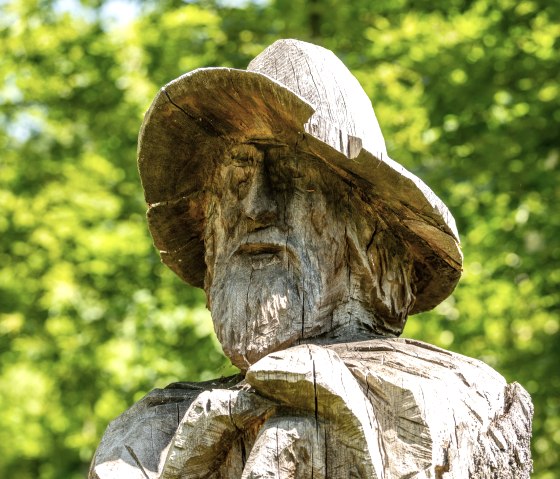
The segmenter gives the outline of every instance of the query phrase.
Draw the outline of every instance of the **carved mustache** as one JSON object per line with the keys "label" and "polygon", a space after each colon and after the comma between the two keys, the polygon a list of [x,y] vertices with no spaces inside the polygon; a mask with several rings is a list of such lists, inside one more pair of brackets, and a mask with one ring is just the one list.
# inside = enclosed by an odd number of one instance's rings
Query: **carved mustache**
{"label": "carved mustache", "polygon": [[275,227],[268,227],[250,233],[241,238],[232,249],[228,259],[233,259],[234,256],[267,257],[276,257],[290,261],[297,265],[301,263],[300,255],[291,238],[287,233],[282,231]]}

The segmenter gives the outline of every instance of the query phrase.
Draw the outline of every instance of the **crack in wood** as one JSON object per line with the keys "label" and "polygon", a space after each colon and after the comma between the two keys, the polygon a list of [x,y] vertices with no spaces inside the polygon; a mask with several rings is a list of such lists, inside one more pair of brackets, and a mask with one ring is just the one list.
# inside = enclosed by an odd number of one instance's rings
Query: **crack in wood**
{"label": "crack in wood", "polygon": [[443,474],[450,471],[449,456],[449,448],[444,446],[443,451],[443,464],[439,464],[435,466],[434,470],[436,479],[443,479]]}
{"label": "crack in wood", "polygon": [[128,452],[135,462],[146,479],[150,479],[148,475],[140,461],[138,457],[132,448],[127,444],[125,444],[125,447]]}
{"label": "crack in wood", "polygon": [[191,120],[195,122],[199,127],[213,135],[219,135],[219,133],[213,125],[212,125],[211,121],[202,117],[197,117],[186,110],[173,101],[170,96],[168,92],[164,87],[162,90],[165,95],[170,103],[183,113]]}
{"label": "crack in wood", "polygon": [[[147,479],[164,462],[163,478],[178,478],[200,473],[199,477],[221,477],[223,464],[236,470],[227,477],[253,477],[249,466],[260,460],[267,472],[301,471],[321,479],[348,477],[411,478],[422,475],[443,479],[466,470],[472,479],[500,478],[525,477],[531,467],[529,446],[532,409],[528,394],[477,362],[419,342],[387,340],[401,333],[409,313],[429,310],[450,294],[459,277],[462,261],[455,224],[446,207],[423,182],[390,159],[367,95],[331,52],[289,39],[276,44],[276,54],[260,56],[251,73],[228,69],[201,69],[164,86],[146,117],[139,145],[139,165],[148,203],[150,228],[163,260],[186,281],[199,286],[202,275],[218,336],[232,362],[247,371],[246,384],[233,391],[224,383],[205,384],[186,394],[153,393],[113,423],[98,456],[112,467],[124,456],[125,467],[134,467]],[[337,341],[365,340],[374,334],[386,337],[382,340],[334,346]],[[314,341],[323,345],[289,346]],[[178,425],[174,437],[168,432]]]}

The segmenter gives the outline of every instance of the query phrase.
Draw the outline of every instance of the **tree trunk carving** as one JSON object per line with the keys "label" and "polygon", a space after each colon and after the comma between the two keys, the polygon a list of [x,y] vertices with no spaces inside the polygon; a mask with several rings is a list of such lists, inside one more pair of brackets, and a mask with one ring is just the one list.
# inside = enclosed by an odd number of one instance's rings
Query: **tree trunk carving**
{"label": "tree trunk carving", "polygon": [[92,463],[89,479],[128,478],[148,479],[231,478],[512,479],[529,478],[532,405],[528,393],[481,362],[418,341],[398,339],[409,315],[432,308],[451,293],[461,274],[462,256],[454,220],[442,201],[424,183],[389,157],[371,104],[355,78],[331,52],[303,42],[286,40],[277,42],[252,61],[248,70],[201,69],[181,77],[162,88],[145,117],[139,144],[139,167],[149,206],[148,222],[163,261],[185,281],[205,288],[217,336],[230,360],[243,371],[240,376],[202,384],[179,383],[154,391],[109,425]]}

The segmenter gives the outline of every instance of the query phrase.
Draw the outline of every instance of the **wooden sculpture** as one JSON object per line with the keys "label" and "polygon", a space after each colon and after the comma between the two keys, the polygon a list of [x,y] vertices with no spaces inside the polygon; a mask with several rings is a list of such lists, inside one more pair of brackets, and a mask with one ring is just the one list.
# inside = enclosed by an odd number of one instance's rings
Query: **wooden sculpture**
{"label": "wooden sculpture", "polygon": [[528,478],[531,471],[530,446],[532,407],[530,397],[518,383],[509,384],[486,364],[415,340],[399,339],[408,315],[433,308],[452,292],[461,274],[462,258],[454,219],[439,198],[420,180],[389,157],[371,102],[355,78],[329,50],[299,41],[281,39],[255,58],[246,70],[203,68],[184,75],[162,88],[147,113],[140,134],[138,163],[147,202],[149,228],[163,261],[186,282],[205,289],[218,338],[226,354],[242,374],[205,383],[176,383],[152,392],[110,424],[91,463],[90,478],[311,478],[338,479],[354,477],[383,479]]}

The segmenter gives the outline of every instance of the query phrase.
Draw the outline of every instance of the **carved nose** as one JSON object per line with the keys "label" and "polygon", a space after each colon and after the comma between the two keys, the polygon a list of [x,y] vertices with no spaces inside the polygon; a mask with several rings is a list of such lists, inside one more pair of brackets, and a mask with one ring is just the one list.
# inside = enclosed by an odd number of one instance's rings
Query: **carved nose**
{"label": "carved nose", "polygon": [[246,216],[252,220],[262,225],[271,223],[276,220],[278,207],[275,198],[273,197],[268,178],[267,178],[264,166],[262,162],[258,167],[251,181],[251,185],[247,194],[243,200],[243,204]]}

